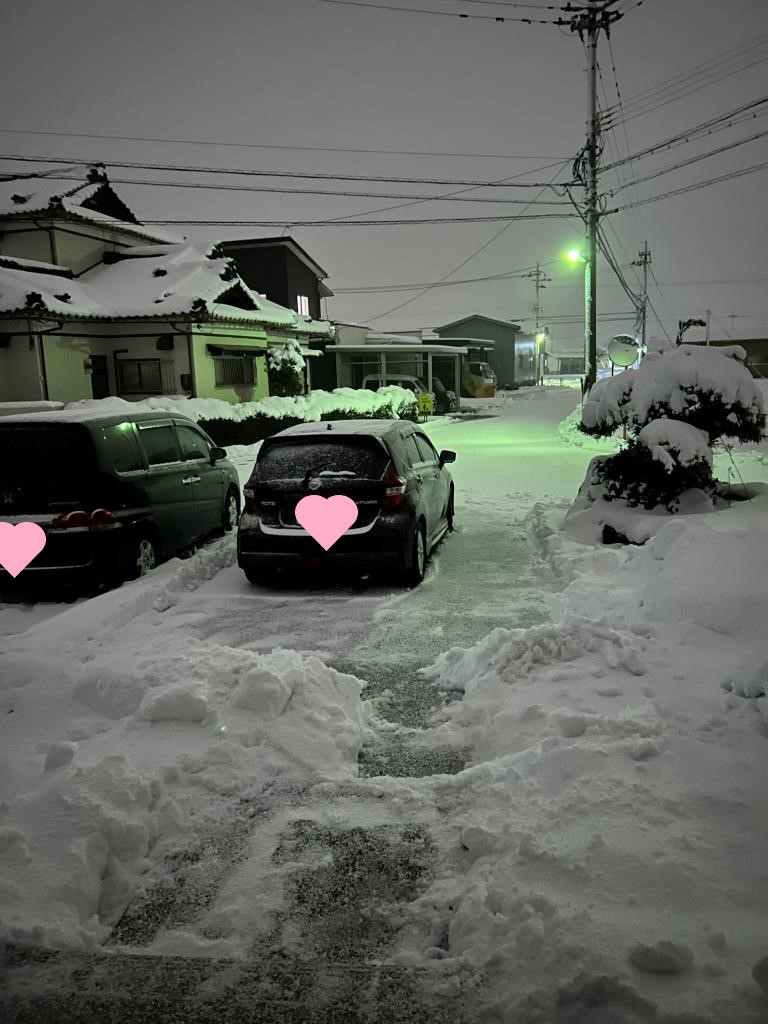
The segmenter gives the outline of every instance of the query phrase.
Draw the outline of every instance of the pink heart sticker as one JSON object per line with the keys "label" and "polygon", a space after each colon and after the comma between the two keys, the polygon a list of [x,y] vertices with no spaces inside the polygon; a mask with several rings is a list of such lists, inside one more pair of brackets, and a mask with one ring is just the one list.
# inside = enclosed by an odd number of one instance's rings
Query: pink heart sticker
{"label": "pink heart sticker", "polygon": [[358,507],[352,499],[343,495],[334,495],[326,499],[319,495],[311,495],[300,499],[295,508],[296,520],[326,551],[353,525],[358,516]]}
{"label": "pink heart sticker", "polygon": [[15,579],[45,546],[47,538],[44,530],[34,522],[23,522],[18,524],[0,523],[0,563]]}

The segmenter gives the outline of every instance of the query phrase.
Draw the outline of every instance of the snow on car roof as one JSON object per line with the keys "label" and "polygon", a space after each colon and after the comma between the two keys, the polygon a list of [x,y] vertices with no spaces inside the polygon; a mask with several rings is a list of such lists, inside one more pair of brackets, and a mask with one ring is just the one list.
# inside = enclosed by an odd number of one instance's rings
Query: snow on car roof
{"label": "snow on car roof", "polygon": [[380,437],[390,432],[396,425],[403,421],[388,419],[377,420],[373,419],[353,419],[349,420],[324,421],[300,424],[287,428],[272,437],[279,438],[323,434],[323,435],[366,435]]}
{"label": "snow on car roof", "polygon": [[[6,416],[0,417],[0,428],[6,424],[17,424],[24,423],[33,425],[58,423],[65,424],[81,424],[93,422],[122,422],[128,419],[140,422],[148,420],[165,419],[171,416],[195,422],[183,412],[165,412],[161,410],[156,412],[133,411],[130,407],[124,410],[117,408],[106,409],[82,408],[71,408]],[[126,403],[129,407],[132,403]]]}

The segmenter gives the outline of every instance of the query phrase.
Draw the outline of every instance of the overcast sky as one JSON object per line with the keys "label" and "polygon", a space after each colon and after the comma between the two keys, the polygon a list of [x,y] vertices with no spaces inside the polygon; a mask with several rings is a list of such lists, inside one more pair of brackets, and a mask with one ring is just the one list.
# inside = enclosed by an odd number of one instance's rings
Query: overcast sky
{"label": "overcast sky", "polygon": [[[587,63],[581,41],[565,27],[490,20],[493,16],[553,18],[549,0],[529,0],[526,6],[459,0],[359,0],[405,8],[407,12],[309,0],[132,0],[120,4],[107,0],[6,0],[2,13],[4,48],[0,77],[5,104],[0,124],[1,170],[55,167],[10,162],[9,154],[102,160],[111,177],[422,196],[447,195],[460,186],[201,174],[119,168],[116,161],[309,173],[481,181],[570,181],[572,160],[585,140]],[[584,236],[579,219],[394,226],[298,227],[295,222],[367,215],[380,218],[513,217],[517,213],[571,213],[573,207],[468,202],[469,197],[568,202],[550,189],[476,189],[452,200],[404,206],[404,199],[203,190],[117,184],[116,188],[141,220],[222,219],[277,221],[280,227],[177,227],[194,241],[291,233],[328,272],[330,317],[367,323],[378,330],[428,329],[475,312],[532,325],[533,280],[506,275],[540,264],[552,279],[541,294],[544,324],[550,323],[556,349],[581,350],[582,269],[567,265],[561,255]],[[605,134],[605,165],[768,94],[768,2],[762,0],[627,0],[613,6],[626,14],[599,46],[601,105],[616,105],[618,83],[627,118]],[[651,300],[670,336],[681,318],[712,316],[712,337],[768,337],[768,254],[766,204],[767,168],[604,218],[606,235],[632,286],[638,287],[632,263],[646,238],[652,254]],[[606,197],[607,209],[768,161],[768,135]],[[768,129],[768,104],[756,108],[754,119],[620,167],[623,183]],[[603,259],[599,266],[599,344],[632,327],[632,306]],[[410,285],[496,276],[496,280],[414,291],[344,292],[349,288]],[[602,192],[620,186],[616,171],[604,172]],[[49,134],[55,132],[134,137],[134,141]],[[648,335],[664,333],[650,311]],[[681,77],[655,93],[640,95],[675,76]],[[473,16],[465,20],[443,15],[460,11]]]}

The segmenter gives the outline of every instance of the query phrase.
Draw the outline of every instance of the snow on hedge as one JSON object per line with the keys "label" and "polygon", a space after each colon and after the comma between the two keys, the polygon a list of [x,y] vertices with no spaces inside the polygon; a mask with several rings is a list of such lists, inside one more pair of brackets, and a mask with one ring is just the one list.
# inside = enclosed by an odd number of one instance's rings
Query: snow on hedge
{"label": "snow on hedge", "polygon": [[321,420],[322,416],[339,412],[373,415],[383,418],[396,418],[414,406],[414,397],[412,391],[391,385],[377,392],[350,388],[339,388],[329,391],[318,390],[306,395],[291,397],[268,397],[257,401],[232,404],[224,400],[209,398],[186,398],[182,396],[153,397],[137,402],[131,402],[115,397],[97,400],[84,400],[64,405],[65,412],[87,412],[100,411],[119,414],[130,411],[168,411],[187,416],[196,421],[225,420],[240,422],[258,416],[277,419],[290,418],[312,422]]}
{"label": "snow on hedge", "polygon": [[[582,421],[587,430],[610,432],[625,421],[633,427],[642,427],[651,419],[664,415],[683,420],[691,418],[699,406],[694,392],[718,398],[725,406],[738,408],[751,421],[760,421],[766,410],[763,393],[743,364],[746,354],[740,346],[704,347],[682,344],[667,354],[649,353],[638,369],[625,371],[614,377],[597,382],[591,390],[583,408]],[[732,412],[732,421],[735,429],[739,418]]]}
{"label": "snow on hedge", "polygon": [[640,431],[638,437],[639,441],[649,449],[654,459],[661,462],[669,473],[678,465],[690,465],[696,462],[704,461],[711,466],[713,459],[706,432],[681,421],[663,418],[652,421]]}

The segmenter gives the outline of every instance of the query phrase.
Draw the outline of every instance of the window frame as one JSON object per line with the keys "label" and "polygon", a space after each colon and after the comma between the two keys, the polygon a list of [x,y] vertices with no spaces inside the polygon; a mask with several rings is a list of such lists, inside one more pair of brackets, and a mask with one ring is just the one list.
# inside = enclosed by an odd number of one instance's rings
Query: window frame
{"label": "window frame", "polygon": [[[192,424],[174,422],[177,440],[182,462],[206,462],[210,461],[211,444],[202,432]],[[186,456],[182,439],[182,431],[186,430],[198,437],[203,444],[205,449],[205,453],[199,456],[189,457]]]}
{"label": "window frame", "polygon": [[[240,387],[255,387],[258,382],[258,375],[256,363],[257,351],[250,355],[237,355],[224,352],[219,355],[212,355],[214,374],[214,388],[218,389]],[[235,380],[221,379],[235,374],[224,373],[226,363],[229,367],[238,366],[243,370],[243,380]],[[248,378],[250,370],[250,381]]]}
{"label": "window frame", "polygon": [[[144,423],[137,423],[136,426],[138,434],[138,438],[142,453],[145,458],[147,467],[150,469],[166,466],[170,466],[182,463],[180,444],[175,429],[175,424],[170,420],[166,422]],[[162,428],[169,428],[176,448],[177,458],[164,462],[152,462],[149,453],[143,444],[142,435],[145,431],[155,430]]]}
{"label": "window frame", "polygon": [[[118,395],[163,395],[162,360],[151,358],[137,358],[135,359],[120,359],[116,360],[117,372],[117,387]],[[150,364],[156,369],[159,386],[157,390],[147,387],[143,387],[142,372],[142,366]],[[125,369],[127,365],[135,366],[137,370],[138,388],[129,390],[125,386]]]}

